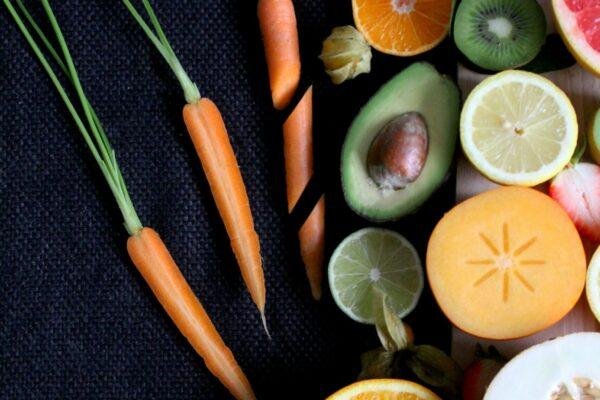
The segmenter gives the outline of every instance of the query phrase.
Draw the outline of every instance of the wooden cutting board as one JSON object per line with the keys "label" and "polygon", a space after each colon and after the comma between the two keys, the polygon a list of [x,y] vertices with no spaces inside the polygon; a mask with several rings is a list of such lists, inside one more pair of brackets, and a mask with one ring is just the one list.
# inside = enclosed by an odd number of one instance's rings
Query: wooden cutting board
{"label": "wooden cutting board", "polygon": [[[453,329],[452,346],[452,355],[462,366],[466,366],[473,358],[476,344],[480,343],[485,345],[492,344],[498,348],[503,355],[511,357],[528,347],[554,337],[581,331],[600,331],[600,326],[590,311],[584,294],[575,308],[562,320],[553,326],[537,334],[522,339],[503,341],[484,340],[472,336],[456,328]],[[580,129],[587,133],[588,125],[594,111],[600,107],[600,80],[576,65],[567,69],[544,74],[565,91],[571,100],[576,110]],[[497,186],[478,173],[462,155],[458,163],[456,193],[458,203],[476,194]],[[458,73],[458,82],[463,95],[463,99],[467,97],[472,88],[487,76],[473,72],[459,64]],[[546,13],[550,32],[554,31],[554,22],[550,11],[549,0],[539,0]],[[592,249],[588,243],[588,254]]]}

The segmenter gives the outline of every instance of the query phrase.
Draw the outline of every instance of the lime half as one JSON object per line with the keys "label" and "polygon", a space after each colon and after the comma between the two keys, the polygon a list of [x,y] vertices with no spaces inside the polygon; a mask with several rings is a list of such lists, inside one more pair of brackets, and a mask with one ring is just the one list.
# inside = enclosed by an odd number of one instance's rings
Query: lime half
{"label": "lime half", "polygon": [[401,318],[411,312],[416,305],[424,286],[421,262],[415,249],[403,236],[393,231],[375,228],[365,228],[352,234],[342,241],[333,253],[329,263],[329,283],[334,300],[343,312],[356,321],[373,324],[383,304],[380,299],[385,299],[387,306]]}

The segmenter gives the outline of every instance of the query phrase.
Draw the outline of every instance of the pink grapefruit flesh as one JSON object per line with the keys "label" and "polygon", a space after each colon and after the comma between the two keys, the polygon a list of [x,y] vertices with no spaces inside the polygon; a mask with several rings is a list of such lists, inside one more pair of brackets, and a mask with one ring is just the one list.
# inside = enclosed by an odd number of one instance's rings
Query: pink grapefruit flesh
{"label": "pink grapefruit flesh", "polygon": [[552,5],[558,29],[566,44],[579,63],[593,73],[600,76],[600,0],[552,0]]}

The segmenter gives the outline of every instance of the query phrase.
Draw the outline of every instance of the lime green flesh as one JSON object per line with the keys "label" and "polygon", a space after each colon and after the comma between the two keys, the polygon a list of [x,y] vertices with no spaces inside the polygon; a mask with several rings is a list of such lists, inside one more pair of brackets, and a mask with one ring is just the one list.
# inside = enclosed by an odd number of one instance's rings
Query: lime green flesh
{"label": "lime green flesh", "polygon": [[420,260],[414,247],[401,235],[385,229],[367,228],[351,234],[338,246],[331,258],[329,265],[329,276],[330,288],[334,299],[341,310],[354,320],[365,323],[375,323],[375,319],[382,311],[382,298],[386,301],[389,308],[401,318],[411,312],[415,307],[423,288],[423,274]]}
{"label": "lime green flesh", "polygon": [[[361,110],[351,125],[343,146],[341,159],[342,183],[346,200],[352,209],[363,217],[375,221],[383,221],[394,220],[414,211],[418,207],[432,194],[443,181],[452,162],[458,130],[459,108],[459,90],[453,82],[440,74],[430,64],[422,62],[412,64],[383,86],[378,91]],[[427,159],[419,178],[403,189],[380,189],[369,176],[366,162],[369,149],[374,138],[389,121],[402,114],[411,111],[419,112],[424,118],[428,127],[429,143]]]}
{"label": "lime green flesh", "polygon": [[592,157],[596,163],[600,164],[600,109],[598,109],[593,119],[592,124],[590,128],[588,142],[590,153]]}

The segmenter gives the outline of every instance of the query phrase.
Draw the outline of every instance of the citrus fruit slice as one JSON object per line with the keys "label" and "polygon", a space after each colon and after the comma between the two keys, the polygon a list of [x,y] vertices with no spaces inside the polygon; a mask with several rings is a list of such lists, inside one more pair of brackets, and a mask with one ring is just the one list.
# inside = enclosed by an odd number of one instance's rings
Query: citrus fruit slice
{"label": "citrus fruit slice", "polygon": [[600,321],[600,247],[598,247],[590,262],[588,269],[586,285],[586,293],[589,305],[596,318]]}
{"label": "citrus fruit slice", "polygon": [[563,209],[548,196],[531,188],[515,187],[502,187],[478,195],[459,204],[444,216],[433,231],[427,250],[427,274],[434,296],[445,314],[457,327],[476,336],[492,339],[507,339],[523,337],[541,330],[560,320],[578,301],[585,285],[586,261],[583,245],[575,227]]}
{"label": "citrus fruit slice", "polygon": [[595,162],[600,165],[600,109],[598,109],[594,115],[589,129],[588,138],[588,144],[591,155]]}
{"label": "citrus fruit slice", "polygon": [[385,298],[386,304],[401,319],[413,310],[423,289],[424,281],[420,259],[414,247],[402,236],[390,230],[374,228],[365,228],[350,235],[338,245],[329,262],[329,283],[334,300],[343,312],[356,321],[364,323],[375,323],[375,318],[381,310],[382,304],[380,299]]}
{"label": "citrus fruit slice", "polygon": [[543,182],[553,177],[568,163],[576,147],[578,132],[577,120],[574,109],[564,92],[546,78],[530,72],[510,70],[494,75],[482,81],[470,94],[465,103],[461,114],[460,129],[461,144],[466,155],[476,168],[490,179],[502,184],[532,186]]}
{"label": "citrus fruit slice", "polygon": [[600,1],[596,0],[552,0],[552,7],[558,29],[565,43],[579,63],[591,72],[600,76],[600,22]]}
{"label": "citrus fruit slice", "polygon": [[448,33],[453,9],[453,0],[353,0],[352,4],[355,23],[357,27],[363,34],[372,47],[387,54],[406,56],[416,55],[431,49],[441,42]]}
{"label": "citrus fruit slice", "polygon": [[327,398],[327,400],[442,400],[428,389],[416,383],[410,381],[395,379],[374,379],[370,380],[359,381],[344,388]]}

